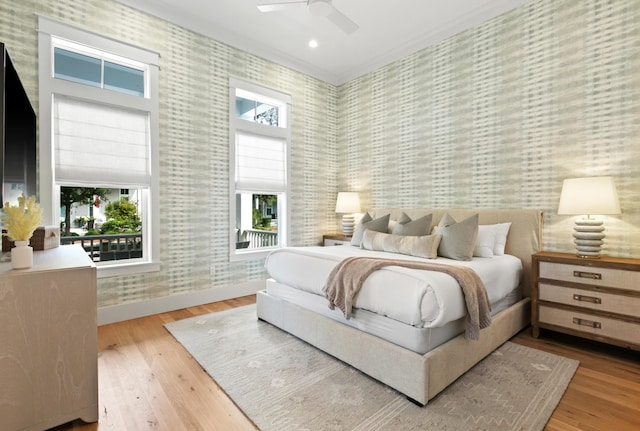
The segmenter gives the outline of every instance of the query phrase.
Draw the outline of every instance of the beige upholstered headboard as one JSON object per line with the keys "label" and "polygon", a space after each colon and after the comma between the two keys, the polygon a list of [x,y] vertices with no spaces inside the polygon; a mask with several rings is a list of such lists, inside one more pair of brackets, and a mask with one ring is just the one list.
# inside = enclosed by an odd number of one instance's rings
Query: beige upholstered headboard
{"label": "beige upholstered headboard", "polygon": [[472,209],[423,209],[381,208],[368,211],[375,218],[391,213],[391,220],[397,220],[403,211],[413,219],[429,214],[433,214],[432,225],[437,225],[443,215],[447,212],[458,221],[475,214],[479,214],[479,224],[491,224],[508,222],[512,223],[508,234],[505,252],[520,258],[523,264],[523,277],[521,281],[524,296],[530,296],[531,280],[531,255],[541,250],[542,244],[542,211],[529,209],[492,209],[488,208]]}

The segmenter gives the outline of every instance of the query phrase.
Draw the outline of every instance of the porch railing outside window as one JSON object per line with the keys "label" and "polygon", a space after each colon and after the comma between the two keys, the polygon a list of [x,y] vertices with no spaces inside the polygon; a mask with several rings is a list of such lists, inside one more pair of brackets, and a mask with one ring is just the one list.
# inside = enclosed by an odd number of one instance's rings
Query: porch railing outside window
{"label": "porch railing outside window", "polygon": [[253,248],[272,247],[278,245],[278,233],[275,231],[270,231],[254,229],[247,229],[243,231],[237,244],[242,244],[241,248]]}
{"label": "porch railing outside window", "polygon": [[142,258],[142,233],[134,233],[132,234],[87,235],[85,236],[64,236],[60,238],[61,245],[72,244],[80,244],[94,262]]}

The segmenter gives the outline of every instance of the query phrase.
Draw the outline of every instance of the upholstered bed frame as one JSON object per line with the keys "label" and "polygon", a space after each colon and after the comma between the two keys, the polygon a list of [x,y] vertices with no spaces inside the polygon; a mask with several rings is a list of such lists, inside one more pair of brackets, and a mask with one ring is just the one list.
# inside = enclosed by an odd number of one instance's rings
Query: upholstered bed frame
{"label": "upholstered bed frame", "polygon": [[505,252],[520,258],[524,267],[521,283],[523,289],[524,299],[494,316],[491,326],[482,330],[478,341],[470,341],[460,335],[423,355],[411,351],[278,298],[268,295],[265,290],[257,293],[257,309],[258,317],[292,334],[343,361],[404,394],[415,402],[423,405],[490,353],[530,323],[531,254],[540,250],[542,237],[542,214],[539,210],[519,209],[378,209],[370,212],[374,218],[391,213],[391,220],[397,220],[403,211],[413,219],[432,213],[434,226],[446,212],[458,220],[479,213],[479,224],[512,223],[507,240]]}

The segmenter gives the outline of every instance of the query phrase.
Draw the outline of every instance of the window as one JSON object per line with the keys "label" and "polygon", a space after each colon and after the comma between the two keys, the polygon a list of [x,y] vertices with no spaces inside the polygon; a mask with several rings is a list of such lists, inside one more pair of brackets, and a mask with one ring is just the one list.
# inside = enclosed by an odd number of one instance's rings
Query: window
{"label": "window", "polygon": [[56,40],[54,50],[54,77],[100,88],[108,89],[138,96],[145,96],[145,64],[124,58],[120,58],[98,50],[88,48],[62,40]]}
{"label": "window", "polygon": [[44,208],[51,208],[51,213],[43,215],[46,223],[62,225],[61,243],[80,243],[96,263],[99,277],[159,269],[158,182],[158,54],[43,17],[39,17],[40,109],[40,199]]}
{"label": "window", "polygon": [[289,178],[289,153],[291,132],[289,122],[290,96],[253,84],[232,78],[230,82],[230,105],[232,112],[230,116],[231,192],[231,214],[230,253],[232,260],[237,260],[261,257],[271,249],[287,245],[287,202]]}

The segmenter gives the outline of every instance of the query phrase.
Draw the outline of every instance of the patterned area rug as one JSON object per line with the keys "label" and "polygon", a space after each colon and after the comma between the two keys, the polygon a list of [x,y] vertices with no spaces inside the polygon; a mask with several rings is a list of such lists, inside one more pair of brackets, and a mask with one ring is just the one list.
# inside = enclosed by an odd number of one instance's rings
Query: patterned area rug
{"label": "patterned area rug", "polygon": [[542,430],[563,394],[578,365],[577,361],[507,342],[446,389],[422,408],[413,404],[402,395],[304,342],[257,318],[254,305],[166,324],[167,328],[257,426],[264,431],[305,430],[525,430]]}

